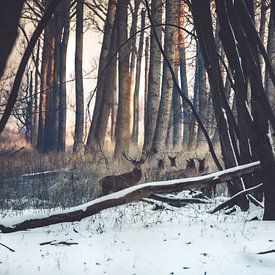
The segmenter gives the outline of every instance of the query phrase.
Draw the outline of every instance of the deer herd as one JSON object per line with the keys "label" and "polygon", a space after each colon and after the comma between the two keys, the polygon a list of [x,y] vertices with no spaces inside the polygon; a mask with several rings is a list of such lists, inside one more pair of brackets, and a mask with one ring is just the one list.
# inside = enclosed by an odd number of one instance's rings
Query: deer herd
{"label": "deer herd", "polygon": [[[131,158],[123,152],[123,157],[133,165],[133,169],[129,172],[116,175],[111,175],[103,177],[99,180],[99,184],[102,190],[101,195],[105,195],[122,190],[129,187],[136,185],[144,178],[143,182],[155,181],[168,180],[191,177],[207,174],[208,172],[208,168],[206,165],[206,156],[201,158],[197,156],[193,158],[186,159],[186,164],[184,169],[180,164],[179,168],[176,160],[179,154],[179,153],[174,154],[174,155],[166,153],[168,157],[168,163],[165,162],[165,154],[163,153],[162,157],[155,158],[152,162],[157,161],[155,167],[147,168],[142,169],[142,166],[148,158],[148,154],[144,152],[139,160]],[[196,160],[198,163],[198,167],[197,169]]]}

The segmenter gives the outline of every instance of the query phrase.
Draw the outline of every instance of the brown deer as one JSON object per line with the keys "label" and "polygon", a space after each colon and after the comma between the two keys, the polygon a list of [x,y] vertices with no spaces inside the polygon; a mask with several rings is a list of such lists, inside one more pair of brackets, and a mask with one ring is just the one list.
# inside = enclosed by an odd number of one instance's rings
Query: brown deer
{"label": "brown deer", "polygon": [[142,176],[142,172],[141,167],[143,163],[144,163],[148,156],[148,154],[142,155],[140,159],[141,160],[136,160],[129,157],[123,152],[122,154],[127,161],[131,162],[134,166],[134,168],[129,172],[117,175],[113,175],[107,176],[104,177],[99,180],[99,183],[102,189],[102,195],[106,195],[111,193],[116,192],[121,190],[135,185],[141,180]]}
{"label": "brown deer", "polygon": [[195,162],[193,158],[186,160],[187,161],[187,165],[186,165],[185,169],[176,170],[172,170],[168,172],[167,173],[167,179],[170,180],[174,179],[183,178],[192,177],[197,175],[197,171]]}
{"label": "brown deer", "polygon": [[[202,158],[196,157],[196,159],[199,163],[198,172],[199,175],[204,175],[208,174],[208,170],[209,168],[210,167],[206,166],[206,156],[205,156]],[[215,192],[216,187],[215,184],[211,184],[201,189],[202,193],[208,197],[212,197]]]}
{"label": "brown deer", "polygon": [[162,180],[165,173],[164,155],[162,156],[157,157],[159,158],[155,158],[156,162],[157,160],[156,167],[147,168],[144,174],[145,179],[146,183],[148,181],[153,181]]}
{"label": "brown deer", "polygon": [[164,168],[164,159],[157,159],[157,168],[160,170],[164,170],[165,166]]}
{"label": "brown deer", "polygon": [[187,164],[185,170],[185,174],[186,172],[187,177],[192,177],[197,176],[197,171],[196,164],[194,158],[191,158],[186,160]]}
{"label": "brown deer", "polygon": [[198,174],[200,175],[204,175],[208,173],[208,168],[210,167],[206,166],[206,157],[200,158],[197,157],[196,160],[197,160],[199,164],[198,169]]}
{"label": "brown deer", "polygon": [[170,159],[170,164],[172,169],[176,169],[177,168],[176,159],[179,154],[179,152],[174,156],[172,156],[168,155],[169,161]]}

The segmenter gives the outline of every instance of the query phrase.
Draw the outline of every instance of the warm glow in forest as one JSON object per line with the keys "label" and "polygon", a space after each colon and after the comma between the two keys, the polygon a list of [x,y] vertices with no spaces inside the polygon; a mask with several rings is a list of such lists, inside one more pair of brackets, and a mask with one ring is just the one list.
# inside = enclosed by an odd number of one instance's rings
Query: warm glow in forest
{"label": "warm glow in forest", "polygon": [[0,274],[67,274],[212,274],[273,274],[275,266],[274,225],[275,211],[275,0],[85,0],[8,0],[0,9],[0,220]]}

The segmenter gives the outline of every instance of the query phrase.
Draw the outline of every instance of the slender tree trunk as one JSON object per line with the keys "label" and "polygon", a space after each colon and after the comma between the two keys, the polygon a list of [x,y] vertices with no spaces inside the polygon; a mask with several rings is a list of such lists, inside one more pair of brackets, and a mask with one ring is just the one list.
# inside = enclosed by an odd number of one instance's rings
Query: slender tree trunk
{"label": "slender tree trunk", "polygon": [[[143,122],[144,126],[144,139],[145,140],[146,127],[147,117],[148,116],[147,113],[148,97],[149,79],[149,65],[150,67],[149,60],[150,43],[149,38],[147,35],[145,42],[145,70],[144,77],[145,81],[144,96],[144,118]],[[145,146],[145,141],[142,142]]]}
{"label": "slender tree trunk", "polygon": [[[186,62],[185,41],[185,34],[183,29],[179,29],[178,31],[179,47],[179,58],[180,72],[181,88],[187,98],[189,95],[188,90],[188,86]],[[190,126],[191,122],[190,119],[190,115],[191,111],[186,102],[183,102],[183,125],[184,123],[183,132],[183,144],[187,146],[189,138],[190,130]],[[184,28],[185,18],[185,5],[184,1],[179,1],[179,25]]]}
{"label": "slender tree trunk", "polygon": [[[178,147],[179,149],[183,142],[183,104],[182,99],[176,90],[175,84],[173,84],[173,96],[172,100],[173,116],[173,145],[174,147]],[[180,34],[181,30],[177,29],[175,32],[175,63],[174,70],[176,75],[178,76],[179,74],[180,54],[180,50],[182,50],[180,46]],[[180,2],[184,2],[183,1],[177,0],[175,4],[176,6],[176,24],[180,26],[183,24],[183,23],[181,18],[183,10],[182,5],[184,6],[185,5]]]}
{"label": "slender tree trunk", "polygon": [[[154,133],[155,132],[157,119],[159,107],[160,89],[161,69],[161,53],[159,48],[157,42],[153,29],[151,29],[150,42],[150,62],[149,71],[148,92],[146,116],[145,126],[144,141],[144,150],[146,151],[151,150]],[[162,24],[162,0],[152,0],[151,5],[151,13],[153,24]],[[157,27],[156,29],[160,42],[162,39],[162,27]]]}
{"label": "slender tree trunk", "polygon": [[[114,90],[112,100],[111,118],[111,139],[113,143],[115,141],[115,137],[116,119],[117,115],[118,103],[117,79],[118,78],[116,77],[114,85]],[[115,73],[117,77],[117,67],[117,66],[116,64]]]}
{"label": "slender tree trunk", "polygon": [[39,91],[38,93],[39,83],[39,69],[40,51],[40,40],[38,40],[37,48],[36,53],[35,66],[35,70],[34,89],[34,107],[33,122],[32,139],[32,143],[35,149],[37,147],[38,131],[38,116],[39,112],[38,105],[39,104],[38,97]]}
{"label": "slender tree trunk", "polygon": [[[196,65],[195,72],[194,83],[193,104],[200,115],[202,119],[199,107],[199,96],[201,92],[203,77],[203,63],[201,51],[199,45],[197,45]],[[189,137],[188,143],[188,147],[191,148],[194,144],[198,143],[196,142],[197,134],[197,126],[195,123],[195,119],[193,115],[190,115]]]}
{"label": "slender tree trunk", "polygon": [[[163,150],[165,145],[165,142],[167,134],[170,115],[172,95],[173,83],[173,79],[166,62],[165,61],[163,68],[162,84],[161,95],[161,99],[158,114],[156,127],[154,135],[153,140],[151,151],[154,154]],[[166,21],[164,43],[164,50],[170,63],[174,66],[175,56],[175,43],[174,45],[176,29],[167,25],[176,23],[175,16],[176,8],[176,4],[171,0],[166,0]]]}
{"label": "slender tree trunk", "polygon": [[[132,138],[134,142],[134,143],[138,144],[139,132],[139,125],[140,115],[139,111],[140,105],[139,106],[140,95],[139,97],[140,89],[141,69],[141,65],[143,52],[144,44],[144,32],[142,32],[140,36],[137,59],[136,70],[135,86],[134,95],[134,121]],[[141,28],[142,30],[145,26],[145,10],[143,10],[141,14]]]}
{"label": "slender tree trunk", "polygon": [[37,149],[41,152],[45,151],[44,150],[45,142],[44,143],[45,132],[46,110],[46,102],[47,94],[51,91],[47,90],[49,89],[47,78],[48,80],[48,70],[50,66],[50,47],[53,43],[51,41],[53,38],[51,34],[50,35],[50,30],[49,26],[47,26],[44,32],[43,47],[42,55],[41,68],[41,81],[40,90],[39,111],[38,131],[37,144]]}
{"label": "slender tree trunk", "polygon": [[43,140],[44,140],[43,148],[43,152],[48,152],[52,150],[54,150],[53,145],[53,136],[51,136],[53,118],[54,106],[54,99],[53,101],[54,93],[54,76],[55,58],[55,54],[56,38],[55,34],[56,30],[56,16],[54,16],[51,21],[49,27],[50,39],[46,41],[49,43],[49,48],[47,72],[46,87],[47,87],[46,98],[46,106],[45,123],[45,127]]}
{"label": "slender tree trunk", "polygon": [[58,137],[58,151],[63,152],[65,151],[66,147],[66,99],[67,95],[66,86],[66,74],[67,52],[69,38],[70,20],[70,4],[69,0],[65,0],[64,3],[64,14],[62,19],[63,21],[63,32],[61,46],[61,61],[59,75],[60,82],[59,85],[59,114]]}
{"label": "slender tree trunk", "polygon": [[[259,35],[263,43],[265,42],[266,22],[267,22],[266,16],[267,10],[267,8],[268,10],[266,1],[261,1],[261,11],[260,20]],[[260,56],[260,64],[262,72],[263,70],[263,62],[264,64],[263,58],[264,57]]]}
{"label": "slender tree trunk", "polygon": [[[268,38],[268,42],[267,49],[269,57],[272,63],[272,67],[275,72],[275,28],[273,22],[273,18],[271,14],[269,24]],[[271,78],[270,78],[268,73],[267,72],[265,77],[266,79],[266,89],[273,112],[275,113],[275,89],[272,82]]]}
{"label": "slender tree trunk", "polygon": [[[115,19],[116,9],[116,0],[109,0],[108,4],[108,8],[105,22],[103,39],[100,56],[99,61],[99,65],[97,81],[97,89],[95,105],[92,118],[92,122],[89,131],[87,142],[87,147],[93,152],[96,150],[98,141],[96,138],[96,130],[98,126],[100,114],[101,114],[101,109],[104,93],[104,86],[106,79],[105,75],[108,64],[112,60],[108,60],[108,57],[110,46],[112,32]],[[112,110],[112,124],[114,129],[114,113]],[[112,105],[115,106],[115,103]],[[113,57],[114,59],[117,57]],[[113,130],[112,133],[115,131]]]}
{"label": "slender tree trunk", "polygon": [[0,33],[0,41],[1,39],[0,50],[1,53],[0,58],[0,78],[2,77],[5,67],[6,63],[11,52],[17,36],[17,31],[20,17],[24,2],[23,0],[10,0],[10,1],[3,3],[1,8],[0,15],[1,20]]}
{"label": "slender tree trunk", "polygon": [[[207,120],[206,116],[207,106],[207,93],[206,88],[207,90],[206,79],[206,71],[204,66],[202,66],[201,78],[201,82],[199,88],[198,102],[199,106],[198,111],[200,116],[203,121],[204,124],[206,124]],[[197,136],[197,146],[201,145],[203,141],[203,134],[200,127],[199,129],[198,127]]]}
{"label": "slender tree trunk", "polygon": [[116,91],[117,71],[117,54],[116,56],[117,50],[117,37],[116,20],[112,32],[111,39],[112,43],[111,43],[108,56],[108,60],[110,60],[109,64],[104,75],[105,79],[109,79],[104,84],[104,92],[100,110],[100,114],[98,119],[98,123],[95,136],[97,141],[101,148],[105,146],[105,139],[107,131],[107,127],[110,114],[114,100]]}
{"label": "slender tree trunk", "polygon": [[[120,48],[119,53],[119,61],[118,65],[119,69],[119,97],[117,117],[116,128],[116,142],[114,156],[116,158],[120,157],[122,152],[128,153],[130,141],[130,127],[131,117],[130,107],[131,103],[130,82],[129,65],[130,49],[130,45],[126,44]],[[127,32],[127,24],[128,20],[127,11],[128,1],[124,0],[118,0],[117,9],[118,17],[118,41],[120,46],[126,41],[128,37]]]}
{"label": "slender tree trunk", "polygon": [[131,40],[131,46],[130,67],[130,119],[131,117],[130,124],[130,133],[133,141],[134,120],[135,107],[135,103],[134,96],[136,83],[135,82],[135,75],[137,74],[136,70],[137,56],[137,49],[136,45],[137,37],[135,34],[137,30],[138,14],[139,9],[141,1],[142,0],[135,0],[134,3],[134,9],[132,13],[132,20],[130,32],[130,37],[134,36]]}
{"label": "slender tree trunk", "polygon": [[27,73],[27,81],[28,85],[27,90],[27,96],[28,96],[26,112],[26,142],[28,143],[32,143],[32,124],[33,106],[33,72],[31,71]]}
{"label": "slender tree trunk", "polygon": [[80,149],[83,144],[84,118],[84,102],[83,79],[83,71],[82,67],[83,57],[83,18],[84,0],[77,0],[76,9],[76,39],[75,62],[75,76],[76,80],[75,84],[76,104],[75,125],[73,150],[74,152]]}

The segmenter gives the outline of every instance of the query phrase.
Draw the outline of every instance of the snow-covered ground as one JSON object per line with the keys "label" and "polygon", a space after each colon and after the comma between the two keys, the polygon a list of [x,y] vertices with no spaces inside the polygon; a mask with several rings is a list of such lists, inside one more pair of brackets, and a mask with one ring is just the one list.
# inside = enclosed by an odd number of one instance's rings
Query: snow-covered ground
{"label": "snow-covered ground", "polygon": [[[159,275],[165,274],[220,275],[226,274],[259,275],[275,274],[275,253],[261,254],[257,253],[275,249],[275,222],[254,221],[253,217],[261,218],[261,210],[253,208],[247,213],[238,212],[228,215],[218,213],[214,215],[207,214],[207,210],[214,206],[191,205],[180,209],[173,208],[153,210],[154,206],[144,203],[133,203],[128,205],[106,210],[101,213],[77,223],[60,224],[28,231],[8,234],[0,234],[0,274],[19,275],[25,275],[42,274],[46,275],[59,274],[73,275],[80,274],[91,274],[138,275],[142,274]],[[1,223],[13,216],[32,214],[46,210],[30,210],[22,212],[2,214]],[[59,242],[67,242],[68,246]],[[15,251],[10,251],[7,246]]]}

